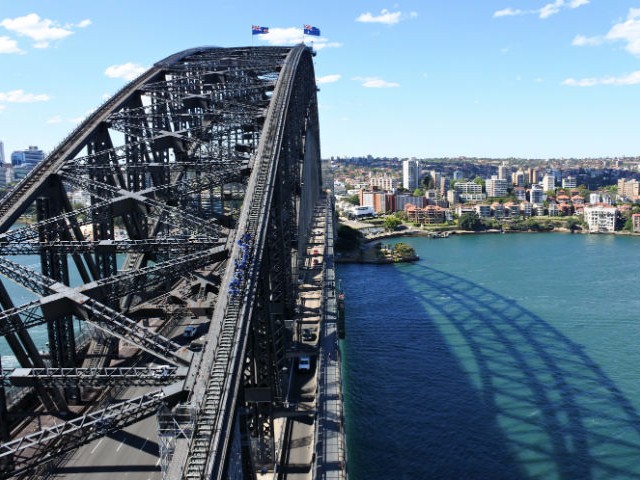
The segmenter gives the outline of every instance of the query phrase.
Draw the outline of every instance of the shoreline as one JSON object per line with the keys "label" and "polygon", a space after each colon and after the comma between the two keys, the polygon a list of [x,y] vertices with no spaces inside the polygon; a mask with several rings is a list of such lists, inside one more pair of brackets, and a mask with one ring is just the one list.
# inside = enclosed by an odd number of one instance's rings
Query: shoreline
{"label": "shoreline", "polygon": [[379,242],[386,239],[401,237],[431,237],[435,239],[441,238],[445,239],[447,237],[434,237],[434,234],[446,233],[447,236],[456,235],[513,234],[553,233],[586,235],[610,235],[638,237],[640,233],[629,232],[625,231],[607,232],[591,232],[583,230],[573,230],[566,228],[554,228],[553,230],[545,231],[509,231],[493,230],[477,231],[455,230],[448,230],[444,232],[437,232],[411,229],[400,231],[388,232],[371,237],[363,239],[362,245],[358,251],[342,252],[334,258],[336,263],[369,264],[386,265],[396,263],[410,263],[419,260],[418,256],[410,258],[396,260],[386,257],[382,258],[370,255],[374,250],[374,245]]}
{"label": "shoreline", "polygon": [[605,235],[628,236],[633,237],[640,236],[640,232],[617,231],[613,232],[590,232],[582,229],[573,231],[567,228],[555,228],[551,230],[536,231],[530,230],[508,230],[504,231],[498,230],[471,231],[463,230],[448,230],[441,232],[418,230],[412,230],[389,232],[366,238],[363,239],[363,243],[366,244],[377,241],[381,239],[409,236],[433,236],[434,234],[463,235],[505,234],[526,234],[539,233],[543,234],[550,233],[575,234],[582,235]]}

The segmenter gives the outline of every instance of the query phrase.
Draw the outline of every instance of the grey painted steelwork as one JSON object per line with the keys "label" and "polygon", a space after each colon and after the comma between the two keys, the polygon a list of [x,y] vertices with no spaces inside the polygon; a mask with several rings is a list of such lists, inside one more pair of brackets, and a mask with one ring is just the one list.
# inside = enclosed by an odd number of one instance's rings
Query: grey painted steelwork
{"label": "grey painted steelwork", "polygon": [[[85,388],[106,390],[110,385],[155,385],[176,381],[164,389],[128,400],[10,441],[7,429],[0,430],[0,474],[3,478],[54,460],[62,453],[162,410],[162,425],[179,411],[190,411],[189,428],[161,428],[161,435],[180,430],[179,438],[162,440],[164,478],[254,478],[257,471],[274,468],[273,420],[286,393],[287,344],[291,339],[284,320],[294,316],[297,270],[321,187],[319,133],[313,51],[301,44],[295,47],[194,48],[165,58],[121,90],[78,127],[0,202],[0,274],[38,294],[38,300],[16,305],[0,282],[0,332],[6,339],[22,369],[5,375],[0,390],[0,419],[5,426],[13,413],[4,391],[7,382],[31,387],[47,411],[66,415],[68,404],[81,404]],[[205,323],[197,345],[188,345],[180,334],[172,338],[171,328],[194,317]],[[75,337],[75,319],[96,326],[85,368],[80,368],[84,350]],[[34,346],[28,330],[39,323],[48,325],[50,350],[43,355]],[[138,365],[111,367],[118,339],[138,348],[117,361]],[[31,254],[41,257],[39,273],[5,257]],[[79,188],[90,196],[90,205],[76,209],[66,192]],[[36,205],[37,222],[17,227],[16,221]],[[81,285],[71,285],[71,274],[76,271]],[[169,365],[144,367],[152,359]]]}

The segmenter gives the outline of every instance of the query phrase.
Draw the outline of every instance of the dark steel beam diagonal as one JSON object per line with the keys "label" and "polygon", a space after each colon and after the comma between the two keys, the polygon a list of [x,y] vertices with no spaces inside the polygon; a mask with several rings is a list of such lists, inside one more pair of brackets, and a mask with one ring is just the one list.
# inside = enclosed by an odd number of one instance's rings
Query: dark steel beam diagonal
{"label": "dark steel beam diagonal", "polygon": [[158,216],[165,223],[171,226],[189,230],[195,233],[214,236],[219,234],[219,226],[215,223],[190,214],[179,208],[171,206],[147,197],[137,192],[130,192],[99,182],[88,179],[77,175],[66,174],[62,180],[82,188],[101,199],[114,201],[118,196],[120,201],[131,200],[152,209],[149,213]]}
{"label": "dark steel beam diagonal", "polygon": [[99,368],[16,368],[6,374],[3,370],[3,376],[11,385],[21,387],[32,387],[38,385],[49,387],[97,387],[102,388],[116,386],[156,386],[169,385],[185,378],[188,370],[186,367],[162,366],[158,367],[121,367]]}
{"label": "dark steel beam diagonal", "polygon": [[47,462],[60,455],[108,434],[129,426],[155,414],[163,405],[172,405],[178,402],[184,396],[180,387],[171,386],[157,391],[143,395],[127,401],[115,404],[105,409],[96,411],[69,421],[52,426],[9,442],[0,444],[0,478],[8,478]]}
{"label": "dark steel beam diagonal", "polygon": [[186,255],[213,248],[220,244],[220,240],[207,237],[199,237],[193,238],[189,236],[184,235],[164,238],[160,237],[141,240],[112,240],[90,241],[62,241],[46,242],[6,243],[0,242],[0,256],[31,255],[38,255],[43,248],[55,250],[62,254],[82,254],[100,251],[119,254],[130,253],[148,253],[153,252],[165,255],[169,254],[180,255]]}
{"label": "dark steel beam diagonal", "polygon": [[[181,346],[141,326],[121,313],[77,290],[36,273],[23,266],[4,258],[0,257],[0,273],[43,296],[38,302],[42,308],[45,320],[48,316],[49,311],[53,316],[72,312],[77,316],[95,325],[106,333],[117,337],[140,348],[145,351],[170,363],[189,364],[190,353],[178,354]],[[7,310],[0,317],[0,322],[3,316],[22,312]],[[5,326],[4,331],[8,330],[12,326]]]}
{"label": "dark steel beam diagonal", "polygon": [[6,232],[25,211],[35,199],[46,183],[49,176],[56,171],[70,158],[74,157],[84,146],[96,127],[105,121],[108,115],[121,104],[126,102],[131,93],[145,83],[154,79],[162,70],[157,67],[153,67],[132,81],[101,106],[88,118],[84,121],[69,135],[41,162],[22,180],[7,193],[0,201],[0,232]]}

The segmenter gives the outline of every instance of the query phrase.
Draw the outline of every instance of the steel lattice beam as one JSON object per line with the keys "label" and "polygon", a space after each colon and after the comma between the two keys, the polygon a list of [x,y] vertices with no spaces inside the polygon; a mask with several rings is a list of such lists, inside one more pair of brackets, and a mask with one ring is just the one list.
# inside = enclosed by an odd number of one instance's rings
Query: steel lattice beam
{"label": "steel lattice beam", "polygon": [[[0,258],[0,273],[39,293],[40,300],[1,312],[0,333],[10,335],[59,316],[70,315],[90,322],[111,337],[122,339],[174,365],[192,365],[183,387],[198,404],[194,436],[167,466],[176,478],[220,478],[227,466],[234,422],[239,406],[239,390],[245,386],[243,370],[247,353],[257,375],[246,384],[269,383],[275,398],[282,396],[278,370],[284,361],[282,319],[291,309],[291,268],[310,217],[305,213],[319,192],[319,157],[316,90],[311,50],[302,45],[296,47],[196,48],[166,58],[126,86],[69,135],[35,170],[0,202],[0,255],[40,254],[49,264],[52,279]],[[0,464],[16,473],[98,436],[102,414],[4,445],[0,452]],[[213,312],[202,354],[193,356],[179,345],[129,319],[127,312],[161,307],[165,321],[184,308],[188,300],[203,312]],[[109,373],[107,369],[83,371],[75,369],[20,377],[33,384],[70,386],[160,382],[153,373],[136,371]],[[35,225],[9,230],[15,221],[37,198],[57,198],[66,203],[60,211],[50,210]],[[126,406],[128,414],[109,414],[108,430],[136,422],[163,401],[152,395],[139,403]],[[72,209],[62,185],[80,189],[90,196],[90,206]],[[71,254],[81,274],[83,285],[73,288],[64,285],[65,266]],[[168,291],[180,297],[177,310],[159,300]],[[115,228],[125,228],[128,240],[116,240]],[[260,421],[269,422],[270,407],[259,410]],[[273,433],[264,428],[259,441],[269,443]],[[246,348],[250,334],[261,348]],[[94,239],[83,240],[87,227]],[[116,262],[116,255],[126,254],[126,260]]]}

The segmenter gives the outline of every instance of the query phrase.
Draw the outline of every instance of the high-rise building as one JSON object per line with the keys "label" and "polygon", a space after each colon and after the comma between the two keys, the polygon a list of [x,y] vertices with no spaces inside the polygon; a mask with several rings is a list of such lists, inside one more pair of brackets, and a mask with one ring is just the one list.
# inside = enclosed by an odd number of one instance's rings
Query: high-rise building
{"label": "high-rise building", "polygon": [[516,173],[512,173],[512,181],[513,185],[521,187],[525,187],[525,174],[523,170],[519,169]]}
{"label": "high-rise building", "polygon": [[485,179],[485,186],[488,197],[505,197],[507,194],[508,182],[506,179],[502,179],[497,175],[493,175],[490,179]]}
{"label": "high-rise building", "polygon": [[19,166],[23,165],[29,168],[32,168],[39,163],[44,159],[44,152],[36,146],[29,146],[27,150],[17,151],[12,152],[11,157],[11,164],[14,166]]}
{"label": "high-rise building", "polygon": [[1,140],[0,143],[0,165],[2,165],[5,163],[4,146],[3,142]]}
{"label": "high-rise building", "polygon": [[530,194],[530,202],[533,204],[541,204],[544,200],[544,192],[543,187],[537,184],[533,184],[531,185]]}
{"label": "high-rise building", "polygon": [[498,179],[505,180],[509,180],[510,172],[511,174],[510,167],[505,163],[507,162],[503,162],[498,168]]}
{"label": "high-rise building", "polygon": [[633,179],[618,179],[618,195],[627,197],[632,198],[637,198],[640,194],[640,181]]}
{"label": "high-rise building", "polygon": [[408,160],[403,160],[403,188],[412,191],[419,187],[420,185],[421,166],[419,161],[415,159]]}
{"label": "high-rise building", "polygon": [[555,189],[555,176],[551,174],[552,175],[546,175],[543,177],[542,184],[543,191],[547,192],[550,191],[554,191]]}

